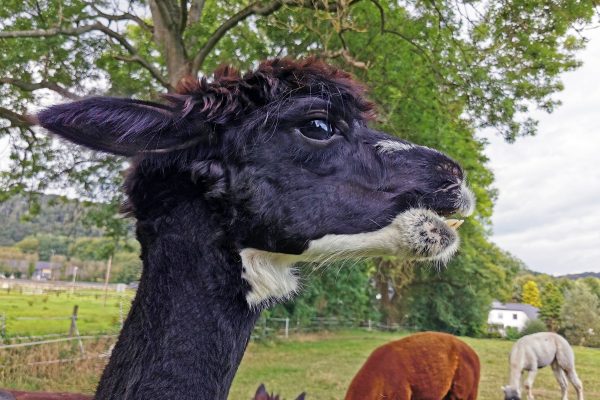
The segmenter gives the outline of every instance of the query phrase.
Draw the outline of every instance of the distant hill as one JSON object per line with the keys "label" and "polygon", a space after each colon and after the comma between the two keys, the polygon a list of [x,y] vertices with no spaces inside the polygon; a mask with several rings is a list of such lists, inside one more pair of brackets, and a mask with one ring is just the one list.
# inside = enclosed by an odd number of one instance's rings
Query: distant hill
{"label": "distant hill", "polygon": [[573,274],[562,275],[559,277],[563,278],[567,278],[573,280],[590,277],[600,278],[600,272],[583,272],[585,273]]}
{"label": "distant hill", "polygon": [[11,198],[4,202],[0,203],[0,221],[2,221],[0,229],[0,246],[9,246],[21,240],[26,236],[38,233],[47,233],[56,235],[73,236],[77,237],[84,236],[102,236],[102,231],[96,228],[84,226],[82,222],[86,209],[80,202],[55,195],[41,195],[39,200],[41,211],[36,215],[30,215],[28,198],[19,196]]}

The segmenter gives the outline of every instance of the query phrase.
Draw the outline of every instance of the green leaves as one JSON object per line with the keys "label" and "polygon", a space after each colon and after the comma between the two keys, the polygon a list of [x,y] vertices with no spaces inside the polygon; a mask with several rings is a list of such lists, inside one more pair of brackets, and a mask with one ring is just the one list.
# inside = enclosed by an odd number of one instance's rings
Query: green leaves
{"label": "green leaves", "polygon": [[[92,5],[82,0],[10,1],[0,10],[0,44],[7,50],[0,53],[0,89],[0,118],[0,134],[12,137],[14,171],[4,173],[2,187],[14,191],[47,190],[67,172],[72,182],[89,175],[82,167],[61,169],[48,158],[59,148],[54,143],[34,135],[25,125],[18,126],[8,111],[22,115],[33,105],[58,101],[56,94],[70,96],[100,93],[152,98],[164,90],[165,82],[176,82],[179,77],[168,74],[189,72],[192,61],[199,52],[210,50],[200,69],[208,73],[225,61],[243,68],[250,67],[255,60],[278,55],[303,56],[316,53],[352,70],[372,88],[372,95],[380,106],[383,126],[405,138],[446,150],[466,164],[480,198],[493,197],[493,193],[484,188],[491,180],[491,174],[478,166],[485,162],[481,155],[482,144],[473,139],[473,128],[494,127],[510,141],[520,135],[535,134],[536,123],[524,115],[532,104],[551,112],[558,104],[552,95],[561,89],[559,74],[579,66],[574,54],[585,44],[577,30],[593,19],[595,0],[548,2],[538,0],[513,0],[509,2],[465,2],[459,6],[445,1],[398,3],[371,1],[351,3],[314,3],[310,8],[294,2],[284,2],[283,6],[270,8],[270,2],[256,3],[246,18],[236,18],[252,6],[245,2],[181,2],[173,0],[164,2],[172,25],[166,24],[156,9],[151,9],[152,1],[120,8],[109,2],[96,2]],[[168,36],[184,47],[181,54],[163,45],[163,38]],[[491,203],[483,201],[480,211],[486,218],[491,212]],[[106,168],[119,168],[119,163],[99,158]],[[180,68],[166,68],[175,61],[171,57],[179,57]],[[79,152],[77,165],[90,155]],[[175,14],[185,16],[185,20],[171,20]],[[211,38],[217,37],[214,47],[210,47]]]}
{"label": "green leaves", "polygon": [[539,311],[540,317],[551,331],[557,331],[560,323],[560,317],[561,311],[564,301],[564,296],[558,287],[554,283],[550,282],[544,286],[542,293],[542,305]]}
{"label": "green leaves", "polygon": [[358,262],[346,261],[332,263],[322,268],[317,268],[313,265],[306,265],[302,267],[303,289],[301,293],[291,301],[277,306],[268,314],[273,317],[288,317],[301,323],[309,322],[311,318],[326,317],[335,317],[345,320],[365,321],[369,319],[377,321],[378,315],[376,304],[375,291],[369,280],[374,268],[371,262]]}
{"label": "green leaves", "polygon": [[471,233],[463,236],[463,241],[459,255],[445,268],[435,268],[425,265],[414,267],[415,279],[403,293],[406,300],[403,309],[407,315],[408,324],[420,330],[438,330],[460,335],[478,336],[484,333],[490,305],[494,299],[504,299],[508,297],[512,278],[521,267],[519,262],[487,241],[481,236]]}
{"label": "green leaves", "polygon": [[564,306],[561,311],[561,325],[567,338],[572,344],[598,346],[600,345],[600,339],[597,338],[597,333],[600,328],[600,302],[587,286],[583,284],[578,284],[566,293]]}

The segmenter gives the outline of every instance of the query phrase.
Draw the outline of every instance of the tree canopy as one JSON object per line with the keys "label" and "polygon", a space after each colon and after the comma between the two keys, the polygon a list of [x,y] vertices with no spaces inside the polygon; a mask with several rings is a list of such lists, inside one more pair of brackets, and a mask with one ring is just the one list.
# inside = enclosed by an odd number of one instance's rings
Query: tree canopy
{"label": "tree canopy", "polygon": [[551,331],[557,331],[558,327],[560,324],[560,316],[564,301],[564,296],[557,286],[550,281],[544,288],[542,292],[542,305],[539,311],[540,317]]}
{"label": "tree canopy", "polygon": [[523,303],[529,304],[533,306],[538,308],[542,306],[542,302],[540,296],[540,292],[538,287],[535,281],[531,280],[526,282],[523,286]]}
{"label": "tree canopy", "polygon": [[[99,1],[71,0],[6,0],[0,12],[0,76],[0,135],[10,137],[13,170],[2,174],[3,188],[12,192],[43,190],[51,186],[79,183],[80,194],[107,195],[107,185],[114,188],[119,179],[113,172],[122,166],[114,157],[70,151],[31,128],[26,112],[49,102],[100,93],[148,98],[173,89],[182,76],[209,72],[223,62],[246,68],[262,57],[319,55],[355,72],[373,88],[373,95],[383,110],[382,120],[400,135],[437,144],[457,139],[448,134],[448,124],[495,128],[508,139],[535,132],[535,122],[525,115],[533,105],[550,111],[559,103],[552,95],[562,88],[560,74],[579,65],[574,53],[585,44],[582,30],[592,19],[599,0],[564,0],[556,2],[537,0],[513,0],[505,2],[464,1],[452,2],[439,0],[387,2],[361,0],[337,1],[305,0],[236,1],[176,0]],[[451,113],[450,121],[439,117]]]}
{"label": "tree canopy", "polygon": [[[32,127],[27,113],[54,102],[100,93],[149,99],[172,90],[183,76],[208,75],[218,64],[229,63],[240,68],[250,68],[259,59],[280,56],[301,57],[313,54],[350,71],[370,87],[370,95],[379,107],[378,126],[413,142],[441,149],[462,162],[478,200],[477,213],[462,226],[463,245],[459,257],[440,273],[431,268],[417,268],[411,285],[403,284],[401,294],[411,301],[416,311],[409,317],[413,322],[459,332],[461,323],[468,332],[479,331],[484,311],[492,298],[509,297],[510,278],[515,271],[516,262],[487,241],[494,198],[493,177],[484,154],[485,139],[474,135],[477,128],[492,128],[511,142],[521,135],[535,134],[536,124],[526,113],[535,106],[550,112],[559,104],[554,95],[562,89],[561,74],[580,65],[575,55],[585,44],[584,28],[591,23],[600,0],[509,0],[504,2],[427,0],[386,2],[378,0],[264,0],[256,1],[168,0],[90,1],[84,0],[5,0],[0,11],[0,134],[0,143],[9,143],[11,166],[0,173],[0,200],[24,192],[34,201],[37,192],[65,190],[74,195],[106,203],[106,209],[94,213],[96,225],[104,225],[115,239],[128,230],[114,218],[120,198],[118,188],[126,162],[122,158],[80,150],[55,140]],[[469,313],[461,311],[467,304],[474,307]],[[390,275],[380,274],[386,287]],[[318,297],[318,287],[310,292]]]}

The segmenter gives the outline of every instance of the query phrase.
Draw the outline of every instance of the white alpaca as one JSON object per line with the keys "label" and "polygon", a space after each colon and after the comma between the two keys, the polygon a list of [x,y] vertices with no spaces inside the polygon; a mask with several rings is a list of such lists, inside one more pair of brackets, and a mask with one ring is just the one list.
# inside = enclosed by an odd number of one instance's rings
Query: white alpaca
{"label": "white alpaca", "polygon": [[510,371],[510,383],[502,388],[505,394],[505,400],[521,400],[520,379],[522,374],[525,370],[529,372],[524,384],[529,400],[533,400],[532,387],[538,369],[550,365],[561,388],[562,400],[567,400],[567,378],[575,388],[578,400],[583,400],[583,386],[575,370],[573,350],[567,341],[558,334],[550,332],[542,332],[525,336],[517,341],[513,346],[509,357]]}

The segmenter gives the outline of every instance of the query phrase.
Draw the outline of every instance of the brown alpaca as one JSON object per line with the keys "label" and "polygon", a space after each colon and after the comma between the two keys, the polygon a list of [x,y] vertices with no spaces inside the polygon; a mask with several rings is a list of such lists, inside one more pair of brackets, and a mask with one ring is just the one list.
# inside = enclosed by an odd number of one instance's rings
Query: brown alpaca
{"label": "brown alpaca", "polygon": [[480,363],[477,354],[468,345],[449,334],[433,332],[425,332],[416,334],[380,347],[373,352],[353,379],[345,397],[346,400],[377,400],[381,399],[392,400],[476,400],[480,375]]}

